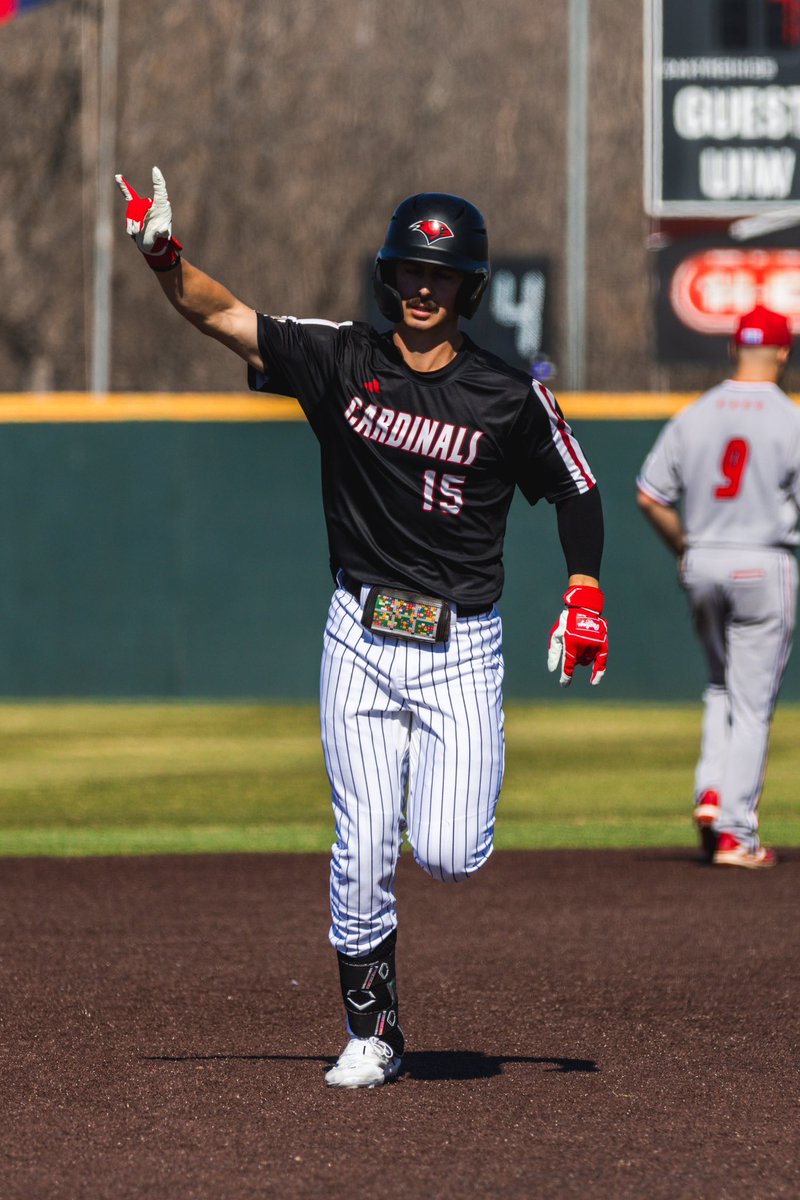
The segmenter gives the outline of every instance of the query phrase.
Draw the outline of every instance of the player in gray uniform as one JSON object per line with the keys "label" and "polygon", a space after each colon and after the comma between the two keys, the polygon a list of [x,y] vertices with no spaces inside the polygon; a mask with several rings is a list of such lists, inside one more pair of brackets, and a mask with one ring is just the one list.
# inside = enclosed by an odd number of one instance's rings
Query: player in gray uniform
{"label": "player in gray uniform", "polygon": [[138,197],[120,176],[128,228],[177,312],[247,361],[251,388],[296,396],[320,445],[323,499],[334,589],[323,639],[321,682],[322,739],[337,824],[330,875],[331,943],[336,951],[349,1040],[325,1081],[334,1088],[377,1087],[397,1076],[404,1048],[395,971],[396,912],[395,873],[404,832],[421,867],[443,882],[463,881],[483,866],[492,851],[495,813],[503,772],[501,621],[495,605],[503,585],[502,548],[508,510],[517,486],[532,504],[543,498],[554,504],[568,575],[563,609],[549,636],[548,665],[567,686],[577,665],[592,665],[591,683],[598,684],[606,667],[607,635],[599,577],[603,538],[602,508],[594,477],[551,392],[472,343],[459,329],[458,318],[474,314],[490,276],[485,225],[479,210],[460,197],[425,193],[399,204],[375,263],[375,297],[390,327],[380,332],[363,323],[272,316],[255,311],[185,260],[171,234],[171,209],[162,175],[154,168],[154,200]]}
{"label": "player in gray uniform", "polygon": [[706,854],[717,865],[765,869],[776,864],[775,852],[759,844],[758,807],[765,775],[771,720],[792,645],[796,606],[797,566],[794,554],[800,505],[800,412],[778,385],[791,354],[792,336],[787,319],[760,306],[739,319],[731,347],[735,374],[667,422],[643,466],[637,482],[639,507],[678,558],[680,577],[689,597],[696,631],[705,651],[710,679],[705,690],[700,755],[696,770],[694,819]]}

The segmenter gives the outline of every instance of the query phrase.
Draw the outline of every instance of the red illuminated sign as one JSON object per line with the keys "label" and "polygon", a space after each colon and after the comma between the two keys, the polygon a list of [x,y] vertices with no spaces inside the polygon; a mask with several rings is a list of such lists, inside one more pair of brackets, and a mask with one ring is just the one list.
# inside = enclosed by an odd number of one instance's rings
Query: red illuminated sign
{"label": "red illuminated sign", "polygon": [[770,0],[771,4],[780,6],[782,10],[781,31],[781,38],[784,45],[794,47],[800,45],[800,3],[796,0]]}
{"label": "red illuminated sign", "polygon": [[732,335],[738,317],[758,304],[786,315],[795,331],[800,330],[800,250],[774,249],[710,249],[693,254],[682,261],[675,270],[669,287],[669,298],[673,310],[683,324],[692,330],[703,334]]}

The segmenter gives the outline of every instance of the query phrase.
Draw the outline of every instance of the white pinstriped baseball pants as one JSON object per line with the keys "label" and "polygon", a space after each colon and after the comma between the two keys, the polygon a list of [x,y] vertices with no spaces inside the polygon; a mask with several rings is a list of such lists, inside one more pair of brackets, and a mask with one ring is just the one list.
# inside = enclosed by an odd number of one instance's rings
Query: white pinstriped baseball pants
{"label": "white pinstriped baseball pants", "polygon": [[433,646],[371,633],[360,624],[361,604],[346,589],[335,589],[324,634],[321,680],[321,721],[323,752],[331,786],[337,838],[331,853],[331,945],[348,956],[365,956],[396,928],[395,872],[404,830],[418,863],[434,878],[461,882],[480,868],[492,852],[495,814],[504,768],[502,623],[496,611],[451,622],[450,641]]}

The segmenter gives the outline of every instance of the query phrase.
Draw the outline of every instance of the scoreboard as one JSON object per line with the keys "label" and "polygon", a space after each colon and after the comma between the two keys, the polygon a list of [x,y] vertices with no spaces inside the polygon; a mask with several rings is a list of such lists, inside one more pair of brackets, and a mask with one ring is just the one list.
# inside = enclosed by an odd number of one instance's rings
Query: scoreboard
{"label": "scoreboard", "polygon": [[645,205],[651,216],[732,217],[800,204],[800,0],[645,0]]}

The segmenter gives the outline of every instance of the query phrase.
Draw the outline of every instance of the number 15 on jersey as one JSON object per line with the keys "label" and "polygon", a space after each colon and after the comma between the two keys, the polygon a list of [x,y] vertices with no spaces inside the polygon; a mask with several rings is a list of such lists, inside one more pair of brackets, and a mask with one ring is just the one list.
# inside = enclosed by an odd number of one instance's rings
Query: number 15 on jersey
{"label": "number 15 on jersey", "polygon": [[422,508],[424,512],[430,512],[437,508],[446,513],[456,515],[460,512],[464,502],[463,491],[466,477],[450,474],[440,474],[432,469],[423,473],[423,499]]}

